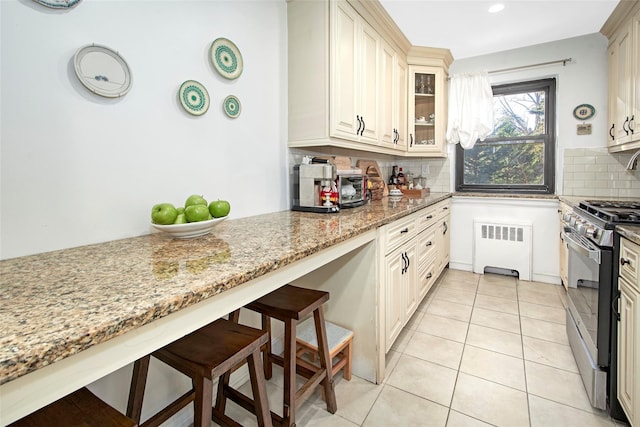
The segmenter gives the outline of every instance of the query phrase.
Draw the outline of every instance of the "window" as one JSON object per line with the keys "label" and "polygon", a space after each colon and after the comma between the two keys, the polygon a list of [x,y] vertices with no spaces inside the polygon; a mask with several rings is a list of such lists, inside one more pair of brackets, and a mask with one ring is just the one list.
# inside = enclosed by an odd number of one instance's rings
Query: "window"
{"label": "window", "polygon": [[456,191],[467,192],[523,193],[554,194],[555,108],[555,79],[540,80],[496,86],[493,87],[494,101],[494,131],[483,141],[477,141],[473,149],[465,150],[457,144],[456,155]]}

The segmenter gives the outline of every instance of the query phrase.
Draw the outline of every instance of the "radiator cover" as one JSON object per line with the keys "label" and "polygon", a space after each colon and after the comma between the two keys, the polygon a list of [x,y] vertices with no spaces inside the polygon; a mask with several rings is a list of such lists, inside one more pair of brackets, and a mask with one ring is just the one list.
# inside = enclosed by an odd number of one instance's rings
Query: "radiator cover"
{"label": "radiator cover", "polygon": [[532,251],[532,224],[508,220],[504,221],[498,220],[474,219],[473,272],[483,274],[485,267],[492,267],[518,271],[520,280],[531,281]]}

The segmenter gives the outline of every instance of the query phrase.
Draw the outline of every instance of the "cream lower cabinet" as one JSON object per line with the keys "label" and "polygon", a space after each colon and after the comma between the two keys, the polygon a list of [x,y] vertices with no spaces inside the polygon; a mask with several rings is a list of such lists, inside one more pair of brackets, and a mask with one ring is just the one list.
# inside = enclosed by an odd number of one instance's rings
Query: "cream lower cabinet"
{"label": "cream lower cabinet", "polygon": [[564,287],[568,290],[569,283],[568,282],[568,246],[566,242],[562,240],[561,235],[563,231],[563,223],[562,219],[565,214],[569,214],[573,209],[566,203],[561,202],[558,210],[559,218],[559,235],[558,239],[559,245],[559,272],[562,283]]}
{"label": "cream lower cabinet", "polygon": [[400,333],[435,282],[448,262],[449,250],[448,214],[450,202],[445,200],[378,229],[381,287],[382,302],[381,307],[381,317],[384,321],[384,338],[385,352],[389,351]]}
{"label": "cream lower cabinet", "polygon": [[640,269],[640,246],[622,237],[621,242],[620,261],[619,292],[620,290],[618,333],[618,354],[617,358],[618,368],[617,376],[618,386],[618,399],[632,426],[639,425],[640,409]]}

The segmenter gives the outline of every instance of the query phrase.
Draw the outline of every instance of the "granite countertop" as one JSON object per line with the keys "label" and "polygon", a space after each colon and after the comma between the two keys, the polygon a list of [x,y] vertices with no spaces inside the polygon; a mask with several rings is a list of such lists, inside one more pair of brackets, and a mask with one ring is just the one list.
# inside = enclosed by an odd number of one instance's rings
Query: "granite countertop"
{"label": "granite countertop", "polygon": [[153,234],[0,261],[0,384],[4,383],[115,337],[313,254],[450,197],[451,193],[433,193],[423,199],[409,199],[405,197],[398,201],[387,198],[353,209],[343,209],[340,213],[322,214],[285,211],[220,222],[211,234],[188,240],[173,239],[163,234]]}
{"label": "granite countertop", "polygon": [[640,226],[626,225],[616,225],[616,231],[622,236],[626,238],[636,244],[640,245]]}

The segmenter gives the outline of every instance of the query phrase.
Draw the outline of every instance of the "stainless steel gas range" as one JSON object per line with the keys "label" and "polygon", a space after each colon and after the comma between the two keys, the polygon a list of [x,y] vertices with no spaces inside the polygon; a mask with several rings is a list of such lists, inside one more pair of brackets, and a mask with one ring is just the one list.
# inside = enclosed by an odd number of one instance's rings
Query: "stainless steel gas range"
{"label": "stainless steel gas range", "polygon": [[625,416],[617,400],[616,367],[617,337],[617,313],[614,304],[618,292],[617,287],[619,239],[614,230],[617,224],[640,224],[640,201],[620,201],[586,200],[581,202],[569,213],[564,214],[562,220],[563,230],[561,237],[568,247],[567,320],[566,326],[570,344],[592,406],[609,412],[612,417],[624,420]]}

